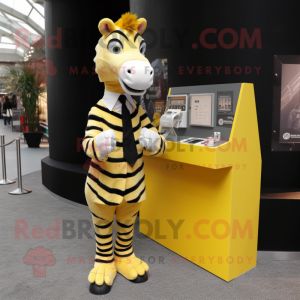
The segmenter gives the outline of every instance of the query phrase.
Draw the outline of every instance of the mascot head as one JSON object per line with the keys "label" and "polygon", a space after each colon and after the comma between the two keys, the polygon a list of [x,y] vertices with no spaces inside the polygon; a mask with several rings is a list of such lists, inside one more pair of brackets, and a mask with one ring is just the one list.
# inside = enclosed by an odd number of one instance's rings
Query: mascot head
{"label": "mascot head", "polygon": [[122,94],[127,93],[133,95],[143,95],[153,82],[154,71],[149,62],[145,57],[146,43],[141,35],[145,30],[148,22],[143,18],[138,19],[136,14],[132,14],[128,12],[122,15],[122,17],[115,23],[111,20],[107,18],[102,19],[99,23],[98,27],[102,36],[96,47],[96,56],[94,60],[96,64],[96,71],[99,77],[100,81],[105,83],[106,90]]}

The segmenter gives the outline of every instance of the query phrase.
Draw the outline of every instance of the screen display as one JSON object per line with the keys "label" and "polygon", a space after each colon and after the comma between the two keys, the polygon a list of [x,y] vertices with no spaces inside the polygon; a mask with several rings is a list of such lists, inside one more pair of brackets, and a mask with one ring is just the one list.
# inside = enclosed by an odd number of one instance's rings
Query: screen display
{"label": "screen display", "polygon": [[233,100],[233,92],[231,91],[227,91],[223,92],[218,92],[217,99],[218,97],[217,107],[218,105],[218,112],[224,112],[224,113],[228,112],[232,112]]}
{"label": "screen display", "polygon": [[186,109],[186,97],[170,97],[169,100],[169,108],[172,109],[181,109],[183,111],[187,110]]}
{"label": "screen display", "polygon": [[179,100],[171,99],[170,103],[172,104],[170,105],[184,105],[185,104],[185,100]]}

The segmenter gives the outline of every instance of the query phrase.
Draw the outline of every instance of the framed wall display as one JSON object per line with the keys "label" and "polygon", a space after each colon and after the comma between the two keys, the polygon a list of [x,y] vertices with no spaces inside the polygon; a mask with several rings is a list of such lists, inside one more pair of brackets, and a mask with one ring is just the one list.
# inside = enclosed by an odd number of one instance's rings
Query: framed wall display
{"label": "framed wall display", "polygon": [[212,93],[206,93],[204,94],[190,94],[190,126],[192,126],[213,127],[214,105],[214,94]]}
{"label": "framed wall display", "polygon": [[274,69],[273,104],[272,140],[272,151],[300,151],[300,55],[274,55]]}
{"label": "framed wall display", "polygon": [[218,113],[232,113],[233,109],[233,92],[231,91],[221,91],[217,93],[217,105]]}

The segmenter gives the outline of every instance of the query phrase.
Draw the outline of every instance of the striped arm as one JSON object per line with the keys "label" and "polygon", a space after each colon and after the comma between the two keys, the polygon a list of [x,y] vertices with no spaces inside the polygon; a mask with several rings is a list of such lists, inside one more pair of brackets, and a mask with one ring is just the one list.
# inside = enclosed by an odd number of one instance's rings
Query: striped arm
{"label": "striped arm", "polygon": [[[165,152],[167,144],[165,143],[167,143],[165,139],[162,135],[159,134],[160,140],[158,144],[158,148],[154,151],[151,151],[147,149],[145,151],[151,156],[161,156]],[[157,129],[151,124],[150,120],[147,115],[147,114],[140,105],[139,107],[140,111],[140,117],[141,125],[142,129],[144,127],[149,129],[153,131],[158,133]]]}
{"label": "striped arm", "polygon": [[97,108],[93,107],[89,113],[88,117],[88,121],[85,133],[85,137],[83,142],[82,145],[85,152],[89,157],[96,160],[100,162],[103,161],[101,158],[99,151],[96,146],[96,137],[103,131],[102,127],[102,123],[100,121],[101,119],[99,115],[99,111]]}

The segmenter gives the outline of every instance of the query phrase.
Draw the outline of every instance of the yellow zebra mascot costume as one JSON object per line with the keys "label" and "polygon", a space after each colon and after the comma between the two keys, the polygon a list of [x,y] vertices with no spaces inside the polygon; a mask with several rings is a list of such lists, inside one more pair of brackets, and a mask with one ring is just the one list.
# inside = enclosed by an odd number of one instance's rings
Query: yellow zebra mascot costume
{"label": "yellow zebra mascot costume", "polygon": [[[89,272],[90,292],[94,294],[105,294],[110,291],[117,272],[134,283],[140,283],[148,280],[147,272],[149,268],[147,264],[135,256],[132,245],[134,225],[142,201],[146,199],[143,155],[144,151],[153,156],[158,156],[163,154],[166,148],[166,141],[157,131],[142,108],[131,96],[138,95],[143,95],[153,82],[154,71],[149,62],[145,57],[146,44],[141,35],[145,30],[147,24],[146,20],[130,13],[126,13],[115,23],[107,18],[100,20],[99,29],[102,35],[96,47],[96,56],[94,60],[96,64],[96,71],[101,82],[106,83],[103,98],[90,110],[83,145],[86,154],[92,159],[85,187],[86,200],[91,211],[94,224],[96,245],[96,251],[94,268]],[[117,238],[113,246],[113,222],[116,214],[116,220]]]}

